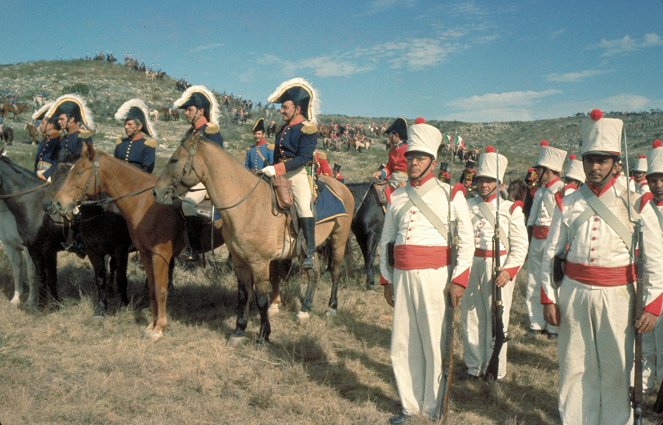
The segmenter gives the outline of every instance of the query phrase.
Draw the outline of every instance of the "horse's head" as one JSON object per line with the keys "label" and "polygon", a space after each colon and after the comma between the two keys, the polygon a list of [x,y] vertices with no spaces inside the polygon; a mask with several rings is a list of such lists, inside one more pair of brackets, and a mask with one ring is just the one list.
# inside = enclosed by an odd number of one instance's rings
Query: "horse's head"
{"label": "horse's head", "polygon": [[173,153],[170,159],[164,168],[154,187],[153,192],[156,201],[162,204],[171,205],[175,198],[181,198],[192,187],[199,183],[200,179],[195,169],[195,163],[196,151],[199,140],[199,135],[185,139]]}
{"label": "horse's head", "polygon": [[71,220],[75,211],[85,198],[92,197],[99,194],[100,190],[100,175],[99,164],[95,158],[95,154],[92,144],[84,143],[82,149],[81,157],[73,164],[67,173],[61,185],[53,197],[53,200],[48,202],[44,205],[45,210],[52,214],[59,214],[70,220]]}

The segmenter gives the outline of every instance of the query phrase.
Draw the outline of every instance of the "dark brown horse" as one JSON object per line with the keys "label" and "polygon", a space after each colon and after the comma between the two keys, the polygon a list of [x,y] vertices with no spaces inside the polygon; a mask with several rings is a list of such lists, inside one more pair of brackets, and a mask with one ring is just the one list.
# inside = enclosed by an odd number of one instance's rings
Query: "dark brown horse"
{"label": "dark brown horse", "polygon": [[[155,196],[159,202],[171,202],[174,197],[182,196],[191,187],[200,182],[204,184],[213,203],[220,212],[224,223],[223,235],[229,249],[238,283],[238,300],[236,328],[231,338],[233,342],[244,337],[247,324],[248,296],[251,288],[255,288],[255,297],[261,320],[259,341],[268,341],[271,330],[268,316],[270,285],[269,265],[271,261],[292,258],[300,253],[296,238],[289,229],[288,216],[275,210],[272,201],[272,192],[268,183],[252,173],[225,151],[213,144],[195,136],[186,140],[177,148],[160,176],[154,189]],[[346,213],[317,225],[315,239],[319,244],[331,237],[333,249],[332,276],[332,294],[329,301],[329,313],[334,314],[337,308],[336,294],[341,265],[351,227],[354,204],[353,196],[344,185],[331,177],[320,177],[343,201]],[[298,317],[303,320],[309,315],[318,278],[318,266],[308,272],[308,286]]]}
{"label": "dark brown horse", "polygon": [[[102,152],[95,152],[91,144],[84,144],[80,159],[75,162],[62,185],[55,195],[52,210],[70,218],[74,207],[82,202],[84,198],[97,196],[101,192],[105,192],[112,198],[126,221],[132,241],[141,258],[147,277],[152,309],[152,320],[146,330],[147,336],[154,340],[161,337],[167,324],[166,308],[169,264],[172,257],[180,252],[184,245],[184,223],[179,211],[172,207],[156,203],[150,190],[156,182],[156,177],[146,173],[127,163]],[[223,242],[221,235],[221,222],[217,221],[214,226],[213,247],[220,246]],[[201,238],[202,249],[206,251],[212,249],[210,238]],[[208,224],[202,228],[209,235],[211,230]]]}

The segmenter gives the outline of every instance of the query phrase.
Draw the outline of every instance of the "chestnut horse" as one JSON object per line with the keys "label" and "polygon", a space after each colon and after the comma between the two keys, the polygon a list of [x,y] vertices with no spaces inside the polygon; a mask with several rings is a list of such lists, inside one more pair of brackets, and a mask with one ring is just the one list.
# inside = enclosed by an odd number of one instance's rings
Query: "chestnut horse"
{"label": "chestnut horse", "polygon": [[[95,152],[91,144],[83,144],[81,158],[77,160],[69,171],[64,182],[53,198],[52,211],[71,219],[73,209],[87,197],[93,197],[102,192],[107,193],[114,201],[127,223],[131,238],[143,264],[147,278],[151,302],[152,320],[146,330],[146,335],[153,340],[160,339],[167,324],[166,306],[168,286],[168,274],[170,260],[184,248],[184,222],[179,211],[172,207],[156,203],[150,190],[155,185],[156,177],[103,152]],[[220,229],[222,223],[218,220],[214,225],[214,247],[220,246],[223,242]],[[201,238],[203,251],[212,250],[210,238]],[[202,228],[209,235],[211,230],[209,225]]]}
{"label": "chestnut horse", "polygon": [[[233,265],[238,282],[238,301],[236,327],[230,342],[236,342],[243,339],[247,323],[249,289],[254,289],[261,320],[259,341],[268,341],[271,330],[268,313],[270,281],[269,265],[272,260],[290,259],[300,254],[295,238],[288,228],[288,216],[274,209],[270,185],[260,177],[253,174],[224,150],[198,136],[194,136],[183,141],[173,154],[155,185],[154,192],[158,202],[172,202],[173,197],[183,196],[189,188],[200,182],[204,184],[213,203],[220,213],[224,223],[223,235],[231,255]],[[319,245],[330,237],[333,245],[332,288],[328,313],[335,314],[337,307],[337,289],[340,271],[350,230],[354,207],[354,199],[348,188],[333,178],[321,176],[321,180],[326,184],[342,199],[346,213],[317,224],[315,238]],[[315,267],[308,271],[308,286],[298,317],[303,320],[309,315],[318,278],[317,257]]]}

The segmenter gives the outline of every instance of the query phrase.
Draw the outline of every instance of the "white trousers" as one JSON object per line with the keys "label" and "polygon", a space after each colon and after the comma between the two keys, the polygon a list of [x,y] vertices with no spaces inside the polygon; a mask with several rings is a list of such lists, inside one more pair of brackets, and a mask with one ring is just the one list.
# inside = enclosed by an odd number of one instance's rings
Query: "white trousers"
{"label": "white trousers", "polygon": [[404,414],[410,415],[421,414],[436,421],[438,409],[442,401],[446,381],[443,375],[442,355],[443,349],[442,345],[446,339],[444,322],[446,306],[444,291],[447,280],[447,266],[439,269],[427,269],[406,271],[395,269],[393,277],[395,303],[391,344],[391,360]]}
{"label": "white trousers", "polygon": [[[494,343],[492,306],[493,300],[494,286],[492,280],[492,272],[493,262],[492,258],[486,258],[474,257],[468,285],[461,304],[461,317],[464,353],[464,360],[468,373],[475,376],[480,376],[484,374],[493,352]],[[514,282],[510,281],[501,291],[504,309],[503,315],[504,329],[508,329],[510,313],[513,298]],[[507,349],[508,345],[505,341],[499,356],[498,379],[506,377]],[[507,258],[504,254],[502,261]]]}
{"label": "white trousers", "polygon": [[658,391],[658,386],[662,385],[663,379],[663,326],[659,318],[653,331],[643,334],[642,339],[643,363],[643,390],[648,392],[653,391]]}
{"label": "white trousers", "polygon": [[527,284],[525,294],[525,300],[529,318],[530,329],[539,330],[547,330],[551,333],[558,333],[557,327],[547,324],[544,319],[543,312],[543,307],[540,301],[541,282],[540,278],[542,266],[543,251],[546,240],[542,239],[531,238],[527,260]]}
{"label": "white trousers", "polygon": [[306,171],[306,167],[304,167],[289,172],[284,175],[292,182],[293,199],[299,218],[313,217],[313,213],[311,205],[312,201],[312,195],[311,184]]}
{"label": "white trousers", "polygon": [[559,303],[561,322],[559,329],[558,354],[560,373],[559,411],[563,424],[602,425],[622,425],[631,423],[632,419],[629,392],[631,371],[633,363],[634,329],[632,322],[634,294],[632,285],[609,287],[588,286],[566,276],[560,288]]}

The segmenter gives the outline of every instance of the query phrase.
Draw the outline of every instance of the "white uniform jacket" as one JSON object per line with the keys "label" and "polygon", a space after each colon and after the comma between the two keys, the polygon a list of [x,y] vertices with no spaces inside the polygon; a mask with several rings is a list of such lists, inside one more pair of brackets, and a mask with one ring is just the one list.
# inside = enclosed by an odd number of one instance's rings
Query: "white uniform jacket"
{"label": "white uniform jacket", "polygon": [[[441,235],[438,231],[409,200],[405,186],[393,192],[392,202],[387,210],[380,244],[382,253],[380,261],[381,284],[385,285],[393,282],[393,270],[387,265],[387,243],[395,242],[394,255],[397,269],[399,263],[408,263],[408,268],[416,269],[439,268],[430,265],[429,259],[435,263],[434,259],[426,258],[426,252],[432,252],[432,247],[450,247],[446,236]],[[459,242],[455,267],[451,274],[451,282],[467,287],[474,250],[472,226],[462,185],[458,184],[452,189],[451,221],[456,223]],[[428,206],[436,212],[443,223],[448,224],[448,203],[450,186],[433,177],[415,190],[422,190],[434,185],[422,197]]]}
{"label": "white uniform jacket", "polygon": [[556,176],[544,187],[539,188],[535,193],[530,213],[527,222],[527,226],[533,226],[533,237],[537,239],[546,239],[548,229],[552,222],[552,218],[554,210],[555,199],[555,194],[564,187],[564,183]]}
{"label": "white uniform jacket", "polygon": [[[598,286],[607,286],[624,285],[632,281],[634,274],[631,270],[634,260],[627,245],[605,220],[596,213],[579,226],[573,239],[569,240],[569,231],[574,220],[590,207],[579,189],[562,200],[561,210],[557,208],[544,253],[541,276],[542,282],[541,300],[543,304],[557,303],[557,295],[552,279],[553,256],[566,254],[565,274],[577,281],[597,279],[586,284]],[[631,201],[633,202],[632,215],[633,219],[642,218],[645,259],[644,272],[646,277],[643,293],[644,309],[658,316],[661,311],[661,301],[660,296],[663,292],[663,242],[658,218],[650,202],[641,202],[637,195],[632,194]],[[608,197],[606,206],[630,228],[627,215],[625,186],[613,181],[604,188],[600,196],[602,200]],[[610,272],[623,269],[628,270],[613,277]]]}
{"label": "white uniform jacket", "polygon": [[[515,202],[500,200],[500,226],[502,233],[508,240],[509,247],[505,261],[501,265],[504,270],[508,272],[512,281],[525,261],[528,249],[528,238],[524,215],[522,209],[523,205],[521,201]],[[467,201],[471,214],[474,232],[474,246],[476,251],[482,254],[493,249],[492,242],[494,234],[494,216],[487,219],[478,206],[485,201],[480,197],[474,197]],[[495,211],[497,203],[496,196],[491,196],[489,201],[485,202],[490,206],[491,211]],[[500,251],[506,251],[506,244],[500,239]]]}

